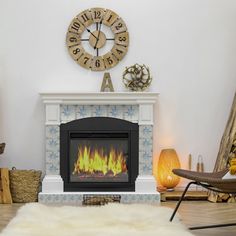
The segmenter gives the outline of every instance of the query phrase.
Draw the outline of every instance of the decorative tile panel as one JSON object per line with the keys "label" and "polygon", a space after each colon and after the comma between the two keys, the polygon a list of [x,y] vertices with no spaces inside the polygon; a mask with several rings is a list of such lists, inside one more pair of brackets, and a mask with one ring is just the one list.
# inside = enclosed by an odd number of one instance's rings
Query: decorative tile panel
{"label": "decorative tile panel", "polygon": [[152,163],[153,155],[152,151],[153,145],[153,129],[152,125],[140,125],[139,128],[139,174],[144,175],[152,175]]}
{"label": "decorative tile panel", "polygon": [[59,174],[59,126],[55,125],[50,125],[46,126],[46,174]]}

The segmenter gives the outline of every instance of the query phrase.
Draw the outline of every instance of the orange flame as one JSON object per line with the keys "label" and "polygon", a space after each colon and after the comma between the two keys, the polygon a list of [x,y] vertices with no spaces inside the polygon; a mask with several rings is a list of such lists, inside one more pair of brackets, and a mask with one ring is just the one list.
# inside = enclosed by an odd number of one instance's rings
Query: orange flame
{"label": "orange flame", "polygon": [[98,150],[99,149],[95,149],[93,152],[89,147],[85,146],[86,147],[80,148],[78,146],[78,156],[77,160],[74,164],[74,169],[73,174],[80,173],[89,173],[91,174],[95,172],[101,172],[105,175],[109,172],[113,173],[114,176],[120,173],[128,172],[127,171],[127,170],[125,158],[122,151],[117,151],[112,147],[109,153],[108,154],[104,154],[104,150],[102,148]]}

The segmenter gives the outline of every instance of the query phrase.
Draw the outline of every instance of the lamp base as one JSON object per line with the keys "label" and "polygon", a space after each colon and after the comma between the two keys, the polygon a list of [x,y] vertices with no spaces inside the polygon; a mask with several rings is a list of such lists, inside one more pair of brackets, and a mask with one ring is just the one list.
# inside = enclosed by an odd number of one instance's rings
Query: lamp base
{"label": "lamp base", "polygon": [[160,192],[172,192],[176,189],[172,188],[168,188],[163,186],[158,186],[157,190]]}
{"label": "lamp base", "polygon": [[174,190],[174,188],[166,188],[166,191],[169,192],[173,192]]}

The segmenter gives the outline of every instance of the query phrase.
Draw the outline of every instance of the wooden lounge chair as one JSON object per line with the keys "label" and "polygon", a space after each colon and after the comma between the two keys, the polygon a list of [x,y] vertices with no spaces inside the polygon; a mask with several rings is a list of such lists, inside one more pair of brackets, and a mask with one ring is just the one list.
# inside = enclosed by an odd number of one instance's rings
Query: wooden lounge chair
{"label": "wooden lounge chair", "polygon": [[[228,168],[218,172],[209,173],[205,172],[199,172],[180,169],[173,169],[173,173],[179,176],[187,179],[192,180],[192,181],[188,183],[182,195],[177,204],[171,217],[170,216],[170,221],[172,221],[189,187],[194,184],[195,185],[201,186],[209,190],[214,190],[212,191],[223,193],[236,194],[236,179],[222,179],[222,177],[228,172]],[[227,224],[223,224],[211,225],[192,227],[188,228],[191,230],[202,229],[219,227],[236,226],[236,223],[231,223]]]}

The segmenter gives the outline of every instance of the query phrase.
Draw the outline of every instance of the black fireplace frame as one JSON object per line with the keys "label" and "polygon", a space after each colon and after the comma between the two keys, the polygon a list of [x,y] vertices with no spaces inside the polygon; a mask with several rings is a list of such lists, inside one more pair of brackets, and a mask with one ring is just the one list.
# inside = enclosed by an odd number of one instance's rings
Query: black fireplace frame
{"label": "black fireplace frame", "polygon": [[[60,173],[63,179],[64,183],[64,192],[73,191],[82,191],[86,192],[95,191],[93,192],[100,191],[115,191],[113,192],[122,191],[135,191],[135,181],[137,177],[138,173],[139,153],[139,127],[137,123],[133,123],[125,120],[115,118],[105,117],[90,117],[76,120],[60,125]],[[70,182],[70,167],[69,163],[70,151],[70,140],[72,136],[77,133],[84,133],[93,135],[99,133],[103,134],[116,133],[124,133],[128,135],[129,157],[129,167],[128,174],[129,178],[128,182]]]}

